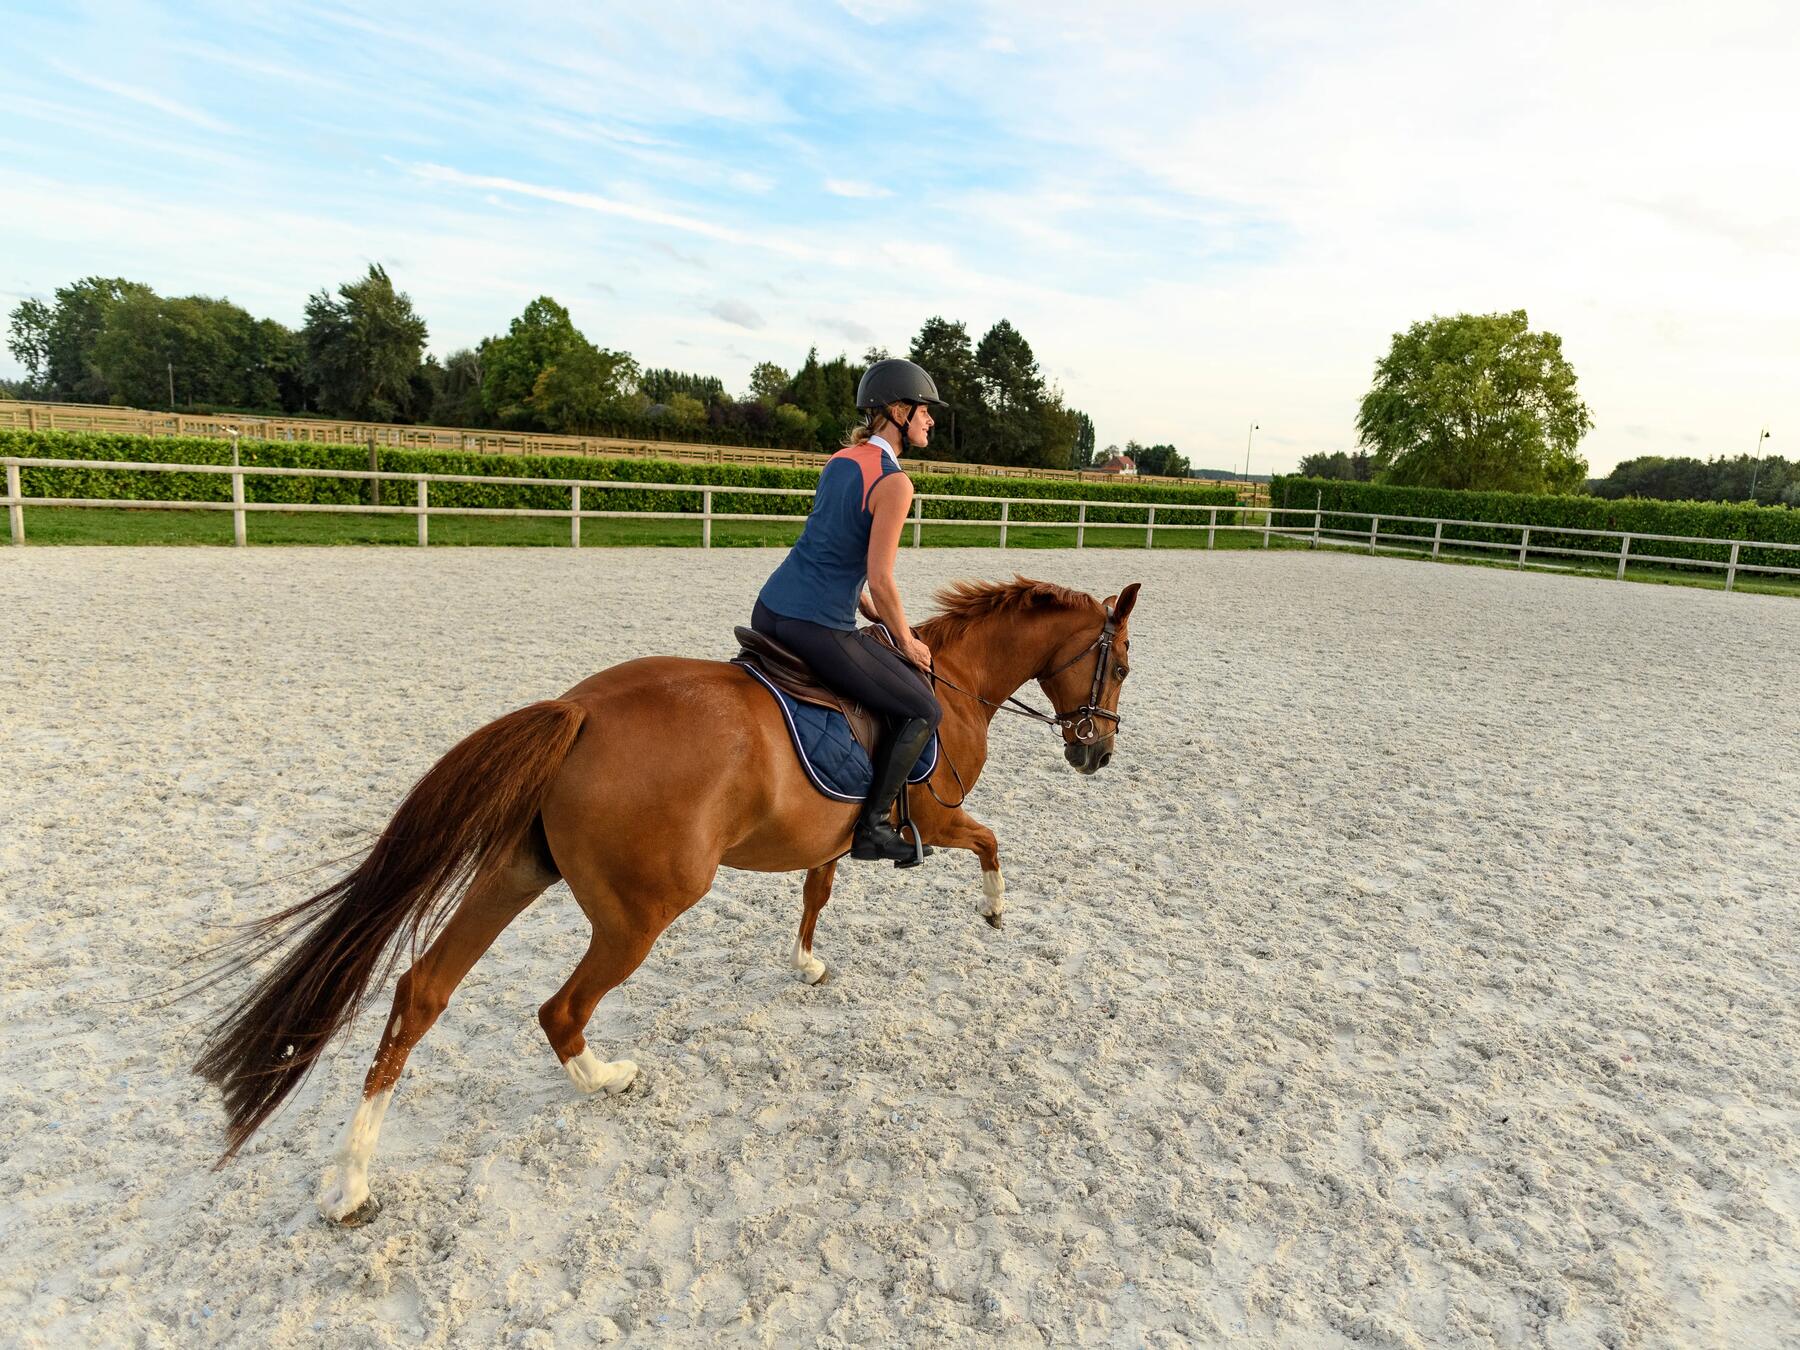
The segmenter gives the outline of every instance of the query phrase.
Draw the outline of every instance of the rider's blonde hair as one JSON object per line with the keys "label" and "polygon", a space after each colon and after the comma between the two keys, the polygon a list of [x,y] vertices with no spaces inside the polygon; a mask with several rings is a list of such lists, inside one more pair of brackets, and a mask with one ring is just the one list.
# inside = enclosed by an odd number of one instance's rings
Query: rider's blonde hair
{"label": "rider's blonde hair", "polygon": [[898,430],[898,424],[893,422],[889,409],[890,406],[869,412],[866,420],[852,429],[844,448],[850,448],[866,443],[875,434],[874,423],[877,419],[886,420]]}

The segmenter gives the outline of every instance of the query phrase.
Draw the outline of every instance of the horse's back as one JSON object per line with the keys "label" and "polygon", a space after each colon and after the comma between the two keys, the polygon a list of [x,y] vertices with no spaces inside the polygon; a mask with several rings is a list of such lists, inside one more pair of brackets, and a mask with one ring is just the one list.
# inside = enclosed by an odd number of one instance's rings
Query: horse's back
{"label": "horse's back", "polygon": [[835,842],[836,816],[844,814],[847,839],[849,811],[833,811],[803,777],[774,699],[750,675],[729,662],[659,656],[627,661],[589,676],[561,696],[587,710],[583,728],[543,806],[544,822],[554,850],[558,831],[608,836],[616,846],[625,837],[649,832],[663,837],[662,850],[684,839],[695,855],[711,853],[711,863],[780,871],[816,865],[813,855]]}

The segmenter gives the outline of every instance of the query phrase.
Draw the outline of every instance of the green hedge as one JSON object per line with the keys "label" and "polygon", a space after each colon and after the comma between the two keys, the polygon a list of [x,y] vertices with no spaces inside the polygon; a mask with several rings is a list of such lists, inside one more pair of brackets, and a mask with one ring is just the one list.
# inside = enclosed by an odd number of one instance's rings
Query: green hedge
{"label": "green hedge", "polygon": [[[461,474],[812,489],[817,483],[817,470],[561,456],[524,456],[384,449],[379,452],[378,469],[387,472]],[[1122,484],[922,474],[913,479],[920,492],[999,498],[1069,498],[1100,503],[1137,501],[1195,508],[1236,502],[1232,488],[1154,484]],[[229,464],[229,444],[206,438],[0,430],[0,456],[206,464]],[[22,470],[23,488],[28,496],[137,500],[230,501],[229,476],[57,467]],[[429,492],[432,506],[567,510],[568,488],[486,483],[433,484]],[[368,480],[256,476],[245,478],[245,497],[250,502],[366,504],[371,500]],[[368,470],[370,453],[363,447],[244,440],[239,461],[248,466]],[[696,489],[584,490],[583,509],[633,511],[700,511],[701,495]],[[806,515],[810,497],[720,495],[713,500],[715,514]],[[998,520],[1000,506],[976,502],[926,502],[925,519]],[[1011,508],[1012,522],[1075,522],[1076,507],[1026,504]],[[1091,522],[1143,523],[1145,511],[1089,508]],[[388,481],[383,488],[384,505],[410,505],[415,498],[412,484]],[[1158,512],[1159,524],[1184,522],[1169,512]]]}
{"label": "green hedge", "polygon": [[[1586,496],[1549,496],[1405,487],[1277,475],[1270,485],[1273,506],[1323,510],[1323,528],[1367,532],[1369,519],[1332,514],[1336,511],[1377,512],[1385,515],[1515,523],[1532,526],[1532,545],[1617,552],[1618,540],[1556,533],[1558,527],[1688,536],[1721,540],[1757,540],[1800,544],[1800,509],[1637,499],[1610,500]],[[1729,544],[1634,543],[1631,552],[1724,562],[1729,558]],[[1463,526],[1444,526],[1444,543],[1473,540],[1518,546],[1519,531]],[[1739,558],[1745,564],[1800,567],[1800,554],[1772,549],[1744,549]],[[1277,525],[1311,525],[1310,517],[1277,516]],[[1394,525],[1394,532],[1430,534],[1430,528]],[[1494,549],[1479,552],[1500,557]]]}

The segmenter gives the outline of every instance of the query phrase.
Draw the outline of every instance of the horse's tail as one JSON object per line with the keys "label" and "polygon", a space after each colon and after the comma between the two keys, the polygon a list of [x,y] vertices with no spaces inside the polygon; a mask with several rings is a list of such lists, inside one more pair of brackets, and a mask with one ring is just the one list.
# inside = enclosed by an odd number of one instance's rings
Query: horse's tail
{"label": "horse's tail", "polygon": [[237,938],[225,971],[236,970],[291,942],[286,955],[212,1031],[194,1071],[221,1089],[228,1116],[227,1147],[219,1163],[227,1162],[305,1077],[326,1045],[353,1017],[374,982],[385,982],[403,946],[393,940],[404,930],[412,949],[427,941],[448,915],[453,894],[489,867],[505,863],[522,841],[587,715],[578,703],[551,699],[501,717],[458,743],[417,782],[363,861],[349,874],[309,898],[248,928]]}

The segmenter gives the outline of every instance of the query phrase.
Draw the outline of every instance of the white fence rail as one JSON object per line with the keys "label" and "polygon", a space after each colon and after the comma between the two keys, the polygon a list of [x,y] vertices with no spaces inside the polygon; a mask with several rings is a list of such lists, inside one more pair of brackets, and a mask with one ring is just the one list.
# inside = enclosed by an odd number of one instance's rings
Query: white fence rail
{"label": "white fence rail", "polygon": [[[427,545],[432,516],[547,517],[569,520],[571,546],[579,547],[584,519],[647,519],[699,521],[703,546],[711,547],[713,522],[796,522],[797,515],[714,512],[715,496],[813,496],[813,489],[455,474],[6,457],[4,463],[10,540],[15,546],[25,543],[24,507],[94,507],[231,511],[236,545],[246,544],[246,516],[258,512],[416,516],[418,545]],[[910,523],[912,547],[920,547],[925,502],[967,502],[999,507],[998,519],[930,519],[932,527],[999,528],[1000,547],[1006,547],[1013,505],[1053,505],[1077,508],[1074,522],[1028,522],[1033,526],[1076,530],[1076,548],[1084,547],[1089,529],[1143,531],[1145,547],[1153,547],[1157,532],[1205,531],[1210,549],[1219,530],[1261,532],[1264,548],[1275,538],[1304,541],[1312,545],[1443,556],[1445,548],[1505,553],[1517,566],[1567,571],[1561,564],[1532,560],[1531,554],[1617,561],[1616,577],[1623,580],[1628,562],[1723,570],[1726,591],[1734,589],[1739,572],[1800,576],[1800,568],[1742,562],[1744,549],[1764,549],[1800,555],[1800,544],[1387,514],[1337,509],[1129,502],[1108,500],[917,494]],[[232,500],[216,501],[27,497],[22,492],[21,469],[52,468],[230,475]],[[413,484],[415,501],[408,505],[249,502],[244,495],[248,477],[328,478]],[[567,509],[432,506],[432,483],[475,483],[566,489],[571,497]],[[685,492],[700,496],[700,511],[626,511],[583,508],[583,489]],[[1695,544],[1730,550],[1726,559],[1680,557],[1642,551],[1639,545],[1661,543]],[[1518,543],[1443,537],[1446,527],[1520,532]],[[1144,522],[1089,521],[1088,509],[1144,511]],[[1596,549],[1547,544],[1544,537],[1619,541],[1616,548]],[[1370,520],[1367,529],[1324,526],[1326,517]],[[1206,516],[1205,524],[1171,522],[1168,512]],[[1395,530],[1395,526],[1431,526],[1431,534]],[[1275,523],[1276,516],[1301,518],[1298,522]]]}

